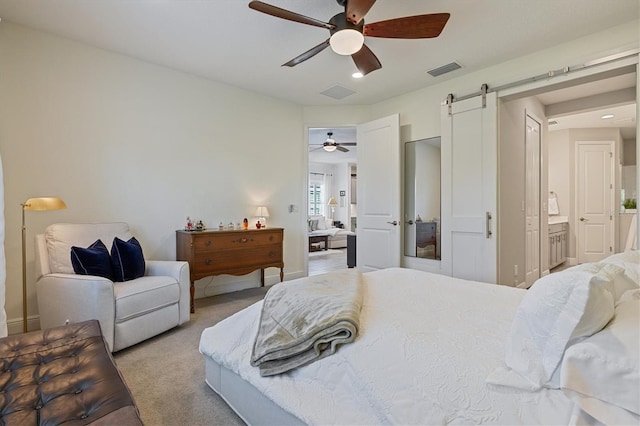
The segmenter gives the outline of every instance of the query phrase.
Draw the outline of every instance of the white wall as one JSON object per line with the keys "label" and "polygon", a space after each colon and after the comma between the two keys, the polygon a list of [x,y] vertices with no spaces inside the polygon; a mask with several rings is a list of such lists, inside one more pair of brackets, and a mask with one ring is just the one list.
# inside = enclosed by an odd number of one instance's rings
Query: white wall
{"label": "white wall", "polygon": [[[252,217],[257,205],[266,204],[270,209],[269,227],[285,227],[285,276],[289,278],[303,275],[303,237],[300,217],[304,214],[303,187],[305,148],[301,106],[288,103],[8,23],[2,21],[0,28],[0,149],[5,167],[7,282],[6,308],[10,324],[21,319],[20,203],[30,197],[56,195],[67,201],[68,210],[45,212],[27,212],[28,249],[27,262],[29,316],[37,316],[33,258],[33,236],[53,222],[127,221],[140,241],[148,259],[175,259],[175,230],[183,227],[187,216],[211,226]],[[223,276],[196,282],[197,297],[235,288],[259,285],[259,271],[245,277]],[[268,283],[277,281],[278,270],[267,269]],[[288,204],[301,206],[297,213],[288,213]]]}

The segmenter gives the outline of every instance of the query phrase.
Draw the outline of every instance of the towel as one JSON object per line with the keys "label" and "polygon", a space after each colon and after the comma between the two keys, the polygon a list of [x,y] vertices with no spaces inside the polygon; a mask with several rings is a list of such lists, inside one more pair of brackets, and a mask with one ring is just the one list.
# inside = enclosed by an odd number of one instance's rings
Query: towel
{"label": "towel", "polygon": [[550,197],[549,199],[548,214],[551,215],[558,215],[559,213],[559,206],[556,197]]}
{"label": "towel", "polygon": [[252,366],[259,367],[261,376],[267,376],[280,374],[311,363],[336,352],[339,345],[355,341],[359,327],[359,319],[363,296],[362,273],[355,268],[335,272],[303,278],[274,285],[267,293],[264,300],[257,334],[254,343],[250,361]]}

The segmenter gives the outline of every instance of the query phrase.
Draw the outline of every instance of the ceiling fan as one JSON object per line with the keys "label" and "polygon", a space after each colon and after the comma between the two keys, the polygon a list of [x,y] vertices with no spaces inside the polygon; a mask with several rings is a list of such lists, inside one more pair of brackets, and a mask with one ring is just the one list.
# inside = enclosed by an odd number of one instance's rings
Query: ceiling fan
{"label": "ceiling fan", "polygon": [[354,142],[348,142],[340,143],[336,142],[333,138],[333,132],[327,132],[327,138],[321,147],[315,149],[323,148],[327,152],[333,152],[337,150],[343,152],[349,152],[349,150],[343,146],[354,146],[357,144]]}
{"label": "ceiling fan", "polygon": [[294,58],[282,66],[292,67],[299,64],[316,55],[329,46],[338,54],[351,56],[359,72],[364,75],[381,68],[381,63],[375,55],[364,43],[364,36],[373,37],[407,39],[433,38],[439,36],[450,16],[450,13],[442,13],[418,15],[398,18],[366,24],[363,18],[377,0],[336,0],[339,5],[344,7],[345,11],[334,15],[328,23],[259,1],[254,0],[249,3],[250,8],[276,17],[296,22],[328,29],[331,35],[327,40]]}

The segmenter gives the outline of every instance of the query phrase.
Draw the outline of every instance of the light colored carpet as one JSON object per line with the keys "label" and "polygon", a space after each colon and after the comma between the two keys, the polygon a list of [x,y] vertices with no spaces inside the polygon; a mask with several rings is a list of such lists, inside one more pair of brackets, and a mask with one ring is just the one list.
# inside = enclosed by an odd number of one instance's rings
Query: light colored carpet
{"label": "light colored carpet", "polygon": [[203,330],[259,300],[264,297],[268,288],[254,288],[232,293],[196,300],[196,313],[191,315],[190,322],[139,344],[114,354],[116,362],[138,405],[143,422],[146,426],[165,425],[244,425],[242,421],[204,381],[204,359],[198,350],[200,336]]}

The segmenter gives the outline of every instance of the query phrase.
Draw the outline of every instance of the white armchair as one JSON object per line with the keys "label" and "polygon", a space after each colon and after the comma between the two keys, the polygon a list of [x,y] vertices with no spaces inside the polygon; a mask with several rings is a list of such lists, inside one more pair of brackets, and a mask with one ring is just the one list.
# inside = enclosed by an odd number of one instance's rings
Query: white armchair
{"label": "white armchair", "polygon": [[48,227],[44,233],[36,236],[36,253],[37,295],[41,329],[92,319],[99,320],[103,333],[111,351],[116,352],[190,320],[189,266],[187,262],[145,260],[146,267],[144,276],[130,281],[116,282],[97,276],[75,274],[71,262],[71,246],[87,247],[100,238],[109,250],[115,236],[127,242],[132,236],[127,223],[104,223],[100,224],[55,224]]}

